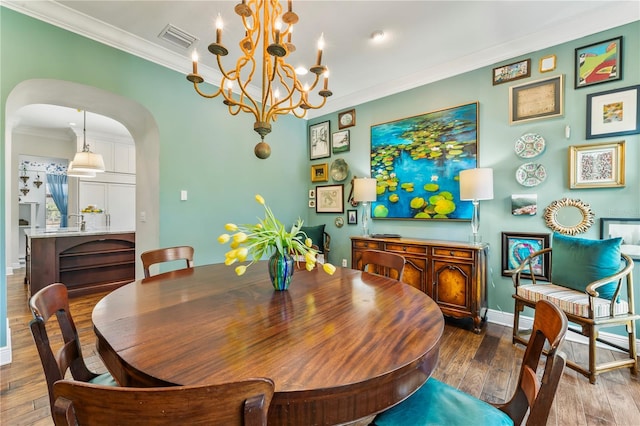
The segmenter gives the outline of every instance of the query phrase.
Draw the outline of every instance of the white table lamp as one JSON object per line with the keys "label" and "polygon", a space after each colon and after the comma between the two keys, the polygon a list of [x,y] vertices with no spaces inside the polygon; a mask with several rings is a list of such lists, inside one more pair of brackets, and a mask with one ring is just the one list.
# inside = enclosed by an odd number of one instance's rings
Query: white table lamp
{"label": "white table lamp", "polygon": [[471,223],[472,231],[471,242],[475,244],[481,242],[481,237],[478,233],[479,229],[479,200],[488,200],[493,199],[493,169],[489,168],[475,168],[461,171],[459,175],[460,193],[460,200],[471,200],[473,204],[473,214]]}
{"label": "white table lamp", "polygon": [[376,180],[371,178],[355,178],[353,183],[354,185],[354,191],[353,200],[356,202],[362,202],[364,211],[363,212],[362,222],[363,232],[363,236],[369,236],[369,202],[375,201],[377,199],[376,184]]}

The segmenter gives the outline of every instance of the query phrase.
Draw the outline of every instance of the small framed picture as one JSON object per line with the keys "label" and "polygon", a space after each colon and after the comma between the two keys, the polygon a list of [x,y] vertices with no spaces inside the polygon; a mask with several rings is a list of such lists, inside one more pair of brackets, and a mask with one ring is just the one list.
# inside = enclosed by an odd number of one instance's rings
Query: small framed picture
{"label": "small framed picture", "polygon": [[311,160],[316,159],[331,157],[330,144],[330,121],[326,121],[309,126],[309,146],[310,158]]}
{"label": "small framed picture", "polygon": [[357,210],[353,209],[349,209],[348,211],[347,209],[347,222],[349,225],[353,225],[357,224]]}
{"label": "small framed picture", "polygon": [[315,199],[315,189],[310,189],[308,193],[309,200],[310,199]]}
{"label": "small framed picture", "polygon": [[350,127],[355,126],[356,122],[356,117],[355,108],[338,114],[338,128],[341,130]]}
{"label": "small framed picture", "polygon": [[628,255],[635,260],[640,260],[640,218],[601,218],[600,223],[601,227],[600,232],[600,239],[606,239],[620,237],[622,238],[621,252]]}
{"label": "small framed picture", "polygon": [[539,64],[539,72],[542,73],[549,72],[555,70],[556,66],[556,55],[552,54],[552,55],[545,56],[540,59]]}
{"label": "small framed picture", "polygon": [[496,85],[528,77],[531,75],[531,59],[527,59],[518,62],[494,68],[492,72],[493,78],[493,85]]}
{"label": "small framed picture", "polygon": [[563,74],[557,76],[524,84],[513,86],[509,88],[509,120],[510,124],[546,118],[561,116],[563,115],[563,105],[564,93]]}
{"label": "small framed picture", "polygon": [[[529,255],[537,251],[550,247],[550,233],[526,233],[502,232],[502,276],[513,276],[513,270],[517,268]],[[530,277],[532,268],[535,279],[546,281],[550,281],[550,257],[548,252],[543,255],[537,257],[530,267],[523,270],[522,278]]]}
{"label": "small framed picture", "polygon": [[310,199],[308,202],[308,207],[311,208],[315,208],[316,204],[316,200],[314,199]]}
{"label": "small framed picture", "polygon": [[328,173],[328,163],[322,163],[318,164],[311,164],[311,182],[325,182],[329,180]]}
{"label": "small framed picture", "polygon": [[347,152],[350,150],[350,135],[349,130],[342,130],[332,134],[332,150],[333,154]]}
{"label": "small framed picture", "polygon": [[620,89],[616,89],[587,95],[587,103],[586,138],[590,139],[613,136],[619,136],[640,133],[640,111],[638,106],[640,103],[640,85],[636,85]]}
{"label": "small framed picture", "polygon": [[338,185],[325,185],[316,187],[316,213],[344,213],[344,184]]}
{"label": "small framed picture", "polygon": [[516,216],[525,215],[532,216],[537,214],[537,194],[513,194],[511,197],[511,206],[512,215]]}
{"label": "small framed picture", "polygon": [[575,89],[603,83],[622,79],[622,36],[588,45],[575,49],[574,65],[575,69]]}
{"label": "small framed picture", "polygon": [[571,189],[625,187],[625,141],[608,143],[591,145],[575,145],[569,147],[569,186]]}

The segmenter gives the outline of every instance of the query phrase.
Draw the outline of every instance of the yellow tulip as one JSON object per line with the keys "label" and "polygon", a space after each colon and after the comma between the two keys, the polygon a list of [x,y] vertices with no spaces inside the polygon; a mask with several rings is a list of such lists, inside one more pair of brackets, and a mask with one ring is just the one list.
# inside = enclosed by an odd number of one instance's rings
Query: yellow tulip
{"label": "yellow tulip", "polygon": [[306,238],[304,244],[306,245],[304,246],[311,247],[312,245],[312,240],[310,238]]}
{"label": "yellow tulip", "polygon": [[230,235],[225,233],[226,234],[223,234],[218,237],[218,241],[220,244],[224,244],[228,242],[230,239]]}
{"label": "yellow tulip", "polygon": [[329,263],[325,263],[324,265],[323,263],[323,269],[327,274],[332,275],[335,273],[336,269],[337,268],[333,265]]}
{"label": "yellow tulip", "polygon": [[315,263],[316,261],[316,256],[315,254],[311,252],[307,252],[305,255],[305,261],[308,263]]}
{"label": "yellow tulip", "polygon": [[262,229],[263,227],[261,223],[259,223],[255,225],[257,229]]}
{"label": "yellow tulip", "polygon": [[236,242],[237,241],[232,241],[230,244],[230,248],[235,249],[239,247],[240,243]]}
{"label": "yellow tulip", "polygon": [[236,256],[239,261],[245,261],[248,255],[248,250],[246,247],[242,247],[242,248],[237,249],[237,256]]}
{"label": "yellow tulip", "polygon": [[235,234],[234,233],[233,238],[234,242],[241,243],[247,240],[248,238],[247,234],[243,232],[239,232]]}
{"label": "yellow tulip", "polygon": [[224,264],[228,266],[236,262],[237,260],[237,258],[226,257]]}
{"label": "yellow tulip", "polygon": [[245,265],[240,265],[235,268],[235,273],[236,271],[237,276],[241,276],[242,275],[246,272],[247,266]]}
{"label": "yellow tulip", "polygon": [[256,201],[262,205],[266,204],[265,203],[265,202],[264,198],[260,195],[256,195],[255,197]]}
{"label": "yellow tulip", "polygon": [[236,225],[232,223],[229,223],[225,224],[225,229],[230,232],[233,232],[237,230],[238,229],[237,225]]}
{"label": "yellow tulip", "polygon": [[305,265],[306,269],[309,271],[313,270],[315,266],[315,263],[307,262]]}
{"label": "yellow tulip", "polygon": [[225,254],[225,258],[226,257],[230,259],[233,259],[237,257],[237,249],[233,249],[229,251]]}

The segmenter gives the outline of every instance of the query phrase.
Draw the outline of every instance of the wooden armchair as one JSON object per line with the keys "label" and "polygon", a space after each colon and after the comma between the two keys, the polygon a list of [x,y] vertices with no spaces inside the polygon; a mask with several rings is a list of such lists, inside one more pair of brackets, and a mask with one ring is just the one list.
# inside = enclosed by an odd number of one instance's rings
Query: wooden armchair
{"label": "wooden armchair", "polygon": [[267,424],[267,414],[274,392],[274,384],[271,380],[262,378],[230,383],[211,385],[183,386],[144,388],[110,387],[65,380],[57,381],[54,386],[55,402],[53,412],[55,424],[69,426],[121,424],[132,425],[136,424],[153,425],[202,425],[259,426]]}
{"label": "wooden armchair", "polygon": [[[54,398],[53,387],[55,382],[64,378],[69,369],[73,378],[78,381],[96,383],[112,386],[118,385],[109,373],[98,374],[89,370],[83,358],[78,333],[69,309],[67,286],[60,283],[54,283],[40,290],[30,298],[29,304],[34,318],[29,325],[43,368],[47,384],[51,408],[53,412]],[[63,342],[54,349],[51,344],[47,332],[46,323],[55,314],[61,333]]]}
{"label": "wooden armchair", "polygon": [[[580,328],[570,327],[570,331],[578,333],[588,338],[589,354],[588,367],[584,367],[571,360],[566,361],[569,367],[589,378],[590,383],[595,383],[597,375],[617,368],[630,368],[633,375],[637,374],[637,362],[635,330],[635,322],[640,316],[635,313],[633,284],[632,280],[633,262],[627,255],[620,253],[619,243],[611,240],[589,240],[564,236],[554,235],[552,247],[530,254],[515,271],[512,277],[515,288],[515,301],[513,335],[513,343],[527,344],[527,330],[520,330],[520,315],[525,307],[534,308],[538,300],[546,300],[561,308],[571,322]],[[596,346],[597,341],[628,353],[628,358],[607,362],[597,363]],[[628,339],[628,348],[599,336],[600,329],[624,325]],[[546,256],[546,261],[551,260],[551,283],[537,283],[534,273],[534,265],[539,264],[541,256]],[[575,282],[565,281],[569,278],[577,279],[586,270],[597,274],[587,278],[582,278],[581,289],[577,289]],[[598,264],[607,259],[609,265]]]}
{"label": "wooden armchair", "polygon": [[362,252],[361,263],[361,270],[370,272],[396,279],[401,282],[406,261],[404,257],[398,254],[377,250],[366,250]]}
{"label": "wooden armchair", "polygon": [[155,264],[180,260],[186,260],[186,268],[192,268],[194,265],[193,261],[194,251],[193,247],[189,246],[177,246],[175,247],[161,248],[144,252],[141,254],[141,258],[143,265],[145,279],[151,276],[150,271],[150,267]]}
{"label": "wooden armchair", "polygon": [[[528,412],[526,425],[546,425],[550,410],[565,364],[565,355],[558,350],[567,332],[567,317],[558,307],[544,300],[536,303],[536,310],[531,336],[523,357],[518,382],[514,393],[509,401],[503,404],[492,404],[485,402],[433,378],[428,379],[425,385],[404,401],[374,418],[373,424],[379,426],[422,425],[485,425],[489,426],[512,425],[521,425]],[[542,374],[537,373],[541,357],[544,352],[546,357]]]}

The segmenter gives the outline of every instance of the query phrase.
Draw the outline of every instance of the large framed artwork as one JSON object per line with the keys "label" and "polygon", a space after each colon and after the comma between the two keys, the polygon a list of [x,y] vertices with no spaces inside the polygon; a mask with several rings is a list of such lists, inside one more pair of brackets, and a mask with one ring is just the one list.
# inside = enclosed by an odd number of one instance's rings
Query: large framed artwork
{"label": "large framed artwork", "polygon": [[586,138],[588,139],[635,134],[640,133],[640,85],[639,85],[597,93],[587,95],[587,99]]}
{"label": "large framed artwork", "polygon": [[341,185],[324,185],[316,187],[316,213],[344,213],[344,198],[343,193],[344,189],[344,185],[340,184]]}
{"label": "large framed artwork", "polygon": [[471,201],[460,201],[459,171],[477,167],[479,102],[466,104],[371,126],[371,176],[377,180],[377,199],[371,206],[373,219],[460,220],[470,220],[473,212]]}
{"label": "large framed artwork", "polygon": [[603,83],[622,79],[622,36],[619,37],[595,43],[575,49],[574,65],[575,67],[575,89]]}
{"label": "large framed artwork", "polygon": [[[537,251],[550,247],[550,233],[522,233],[502,232],[502,276],[513,276],[513,270],[517,268],[529,255]],[[550,258],[549,253],[545,253],[534,260],[530,268],[525,268],[522,272],[522,278],[530,277],[532,268],[535,279],[546,281],[550,281]]]}
{"label": "large framed artwork", "polygon": [[532,120],[563,116],[564,89],[564,77],[561,73],[560,75],[515,86],[509,87],[509,123],[513,124]]}
{"label": "large framed artwork", "polygon": [[331,157],[330,125],[330,121],[326,121],[309,126],[309,144],[310,160]]}
{"label": "large framed artwork", "polygon": [[569,189],[625,187],[625,141],[614,142],[592,145],[574,145],[569,147]]}

